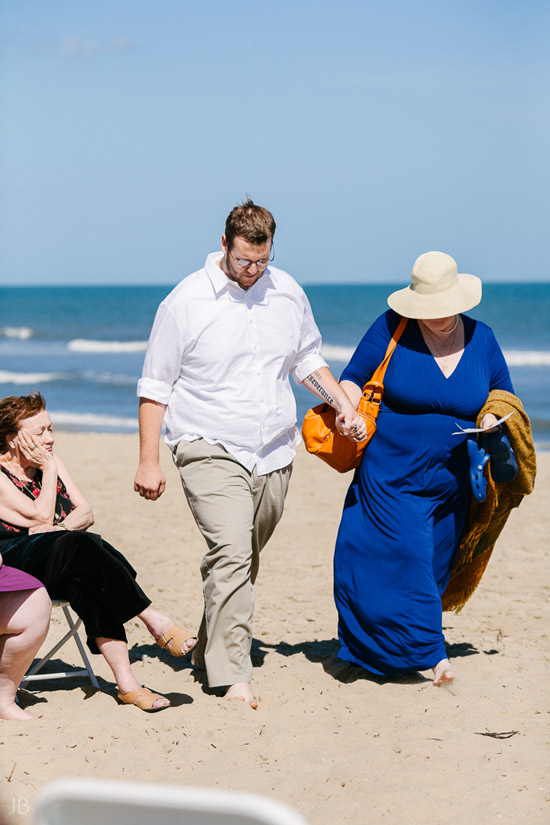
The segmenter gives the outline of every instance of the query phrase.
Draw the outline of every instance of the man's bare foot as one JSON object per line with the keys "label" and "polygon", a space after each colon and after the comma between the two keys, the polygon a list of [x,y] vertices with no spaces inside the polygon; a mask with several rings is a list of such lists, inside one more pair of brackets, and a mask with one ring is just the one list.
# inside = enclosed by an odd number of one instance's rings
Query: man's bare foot
{"label": "man's bare foot", "polygon": [[433,685],[436,686],[447,685],[453,682],[455,678],[455,674],[451,668],[450,661],[446,658],[442,660],[432,669],[434,673],[434,678]]}
{"label": "man's bare foot", "polygon": [[252,709],[257,709],[258,703],[252,694],[251,685],[247,683],[235,683],[227,688],[225,699],[238,700],[248,703]]}
{"label": "man's bare foot", "polygon": [[0,719],[19,721],[23,721],[34,720],[38,718],[34,715],[22,709],[15,702],[14,704],[0,708]]}

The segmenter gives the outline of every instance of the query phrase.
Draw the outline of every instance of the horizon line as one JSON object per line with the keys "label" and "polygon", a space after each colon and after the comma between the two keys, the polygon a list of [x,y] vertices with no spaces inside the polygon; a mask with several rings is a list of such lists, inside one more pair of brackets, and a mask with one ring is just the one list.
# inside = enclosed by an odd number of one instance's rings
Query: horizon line
{"label": "horizon line", "polygon": [[[112,288],[130,288],[175,287],[181,280],[173,282],[122,283],[86,283],[74,284],[59,282],[54,282],[46,284],[39,283],[0,285],[0,288],[11,289],[32,289],[65,288],[69,289]],[[351,286],[381,286],[402,284],[403,280],[392,280],[382,281],[353,281],[339,282],[325,281],[311,281],[297,282],[302,286],[338,286],[342,287]],[[550,284],[550,277],[545,279],[522,280],[498,280],[488,279],[482,281],[483,285],[523,285]]]}

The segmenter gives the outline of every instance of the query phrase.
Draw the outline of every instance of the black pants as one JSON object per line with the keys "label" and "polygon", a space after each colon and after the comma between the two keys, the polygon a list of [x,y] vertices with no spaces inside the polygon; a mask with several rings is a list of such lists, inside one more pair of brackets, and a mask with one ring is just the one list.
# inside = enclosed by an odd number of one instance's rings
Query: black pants
{"label": "black pants", "polygon": [[6,564],[24,571],[36,577],[44,584],[51,599],[66,600],[83,622],[86,630],[88,646],[92,653],[99,653],[95,640],[98,636],[127,642],[123,624],[145,609],[151,602],[136,582],[136,573],[125,557],[96,534],[79,530],[69,531],[55,531],[5,539],[0,542],[0,551]]}

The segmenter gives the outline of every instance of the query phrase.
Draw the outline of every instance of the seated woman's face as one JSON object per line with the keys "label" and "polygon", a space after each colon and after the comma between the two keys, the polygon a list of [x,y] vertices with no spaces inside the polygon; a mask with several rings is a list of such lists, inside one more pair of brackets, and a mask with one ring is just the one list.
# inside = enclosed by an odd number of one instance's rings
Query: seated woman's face
{"label": "seated woman's face", "polygon": [[28,418],[24,419],[19,422],[19,431],[23,430],[34,439],[35,443],[50,451],[53,449],[54,442],[53,427],[50,416],[47,411],[43,410],[35,415]]}

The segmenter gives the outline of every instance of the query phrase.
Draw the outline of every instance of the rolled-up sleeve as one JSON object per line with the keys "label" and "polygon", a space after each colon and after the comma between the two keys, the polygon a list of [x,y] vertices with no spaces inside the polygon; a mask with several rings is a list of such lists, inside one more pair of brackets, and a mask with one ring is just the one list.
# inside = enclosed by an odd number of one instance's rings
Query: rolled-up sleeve
{"label": "rolled-up sleeve", "polygon": [[161,303],[157,312],[147,348],[142,375],[137,384],[137,395],[141,398],[146,398],[164,404],[168,404],[173,387],[180,373],[183,358],[184,338],[180,326],[168,307]]}
{"label": "rolled-up sleeve", "polygon": [[316,370],[328,365],[321,354],[322,337],[314,319],[310,304],[303,290],[301,295],[303,314],[298,351],[292,367],[291,373],[295,382],[300,384]]}

